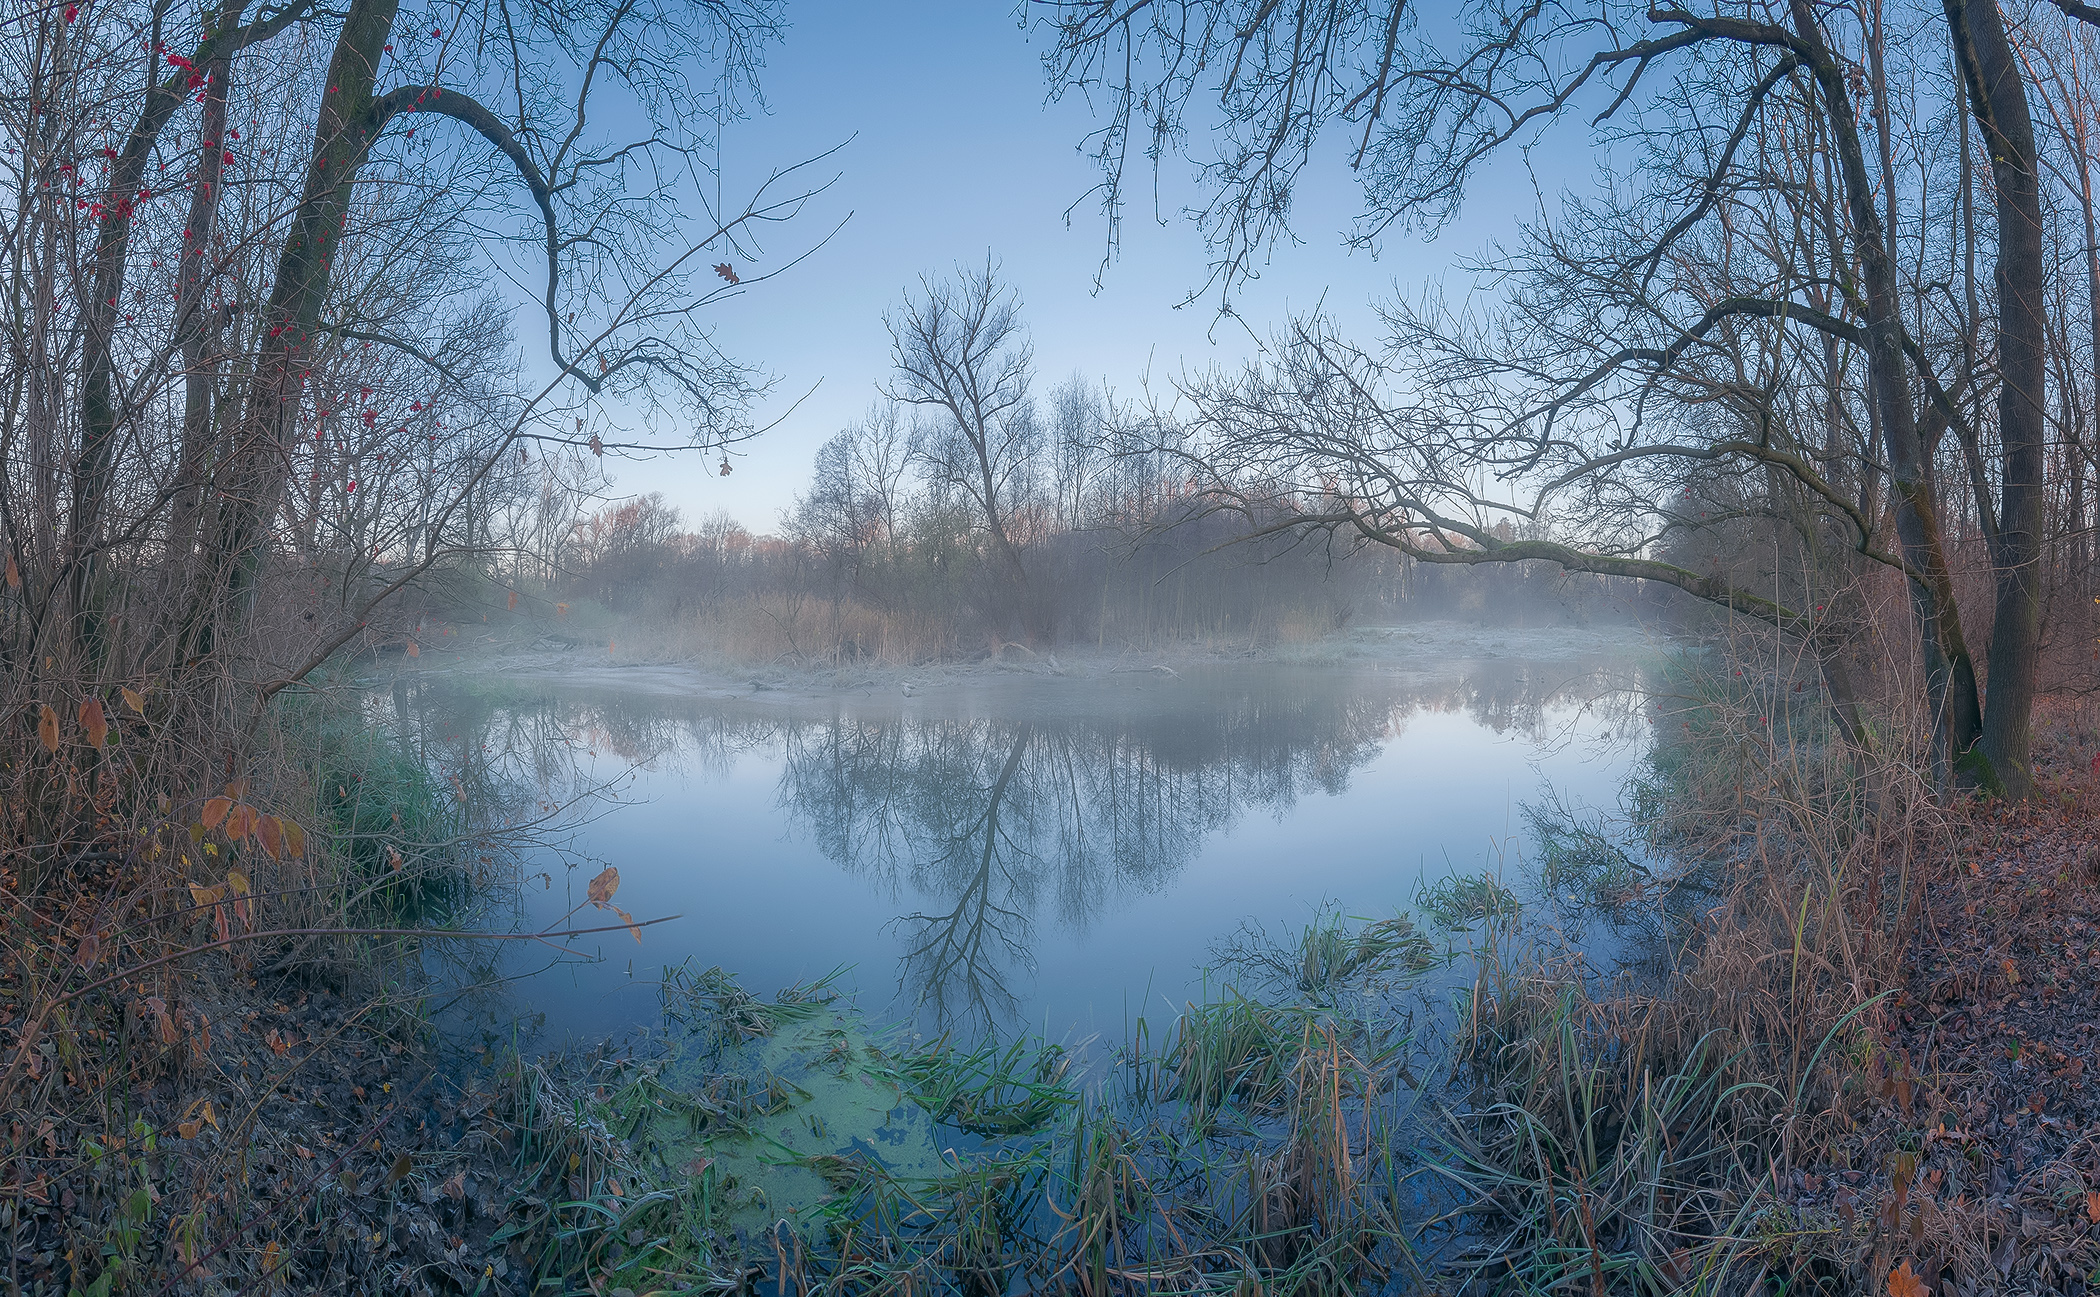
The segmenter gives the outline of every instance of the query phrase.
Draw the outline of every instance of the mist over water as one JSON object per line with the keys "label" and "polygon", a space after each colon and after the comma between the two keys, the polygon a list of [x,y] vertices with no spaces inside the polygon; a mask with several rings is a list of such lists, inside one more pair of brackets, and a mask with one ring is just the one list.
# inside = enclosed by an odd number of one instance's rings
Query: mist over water
{"label": "mist over water", "polygon": [[1521,808],[1549,782],[1568,802],[1610,805],[1645,745],[1634,640],[1620,654],[1542,661],[1508,657],[1336,666],[1228,663],[1077,678],[984,676],[911,695],[892,684],[810,695],[770,689],[735,698],[589,681],[424,678],[396,685],[390,709],[436,753],[454,752],[488,784],[543,805],[602,787],[560,845],[528,855],[518,889],[497,888],[476,920],[521,933],[560,923],[605,863],[621,870],[620,903],[640,918],[680,915],[678,922],[574,940],[559,958],[539,946],[510,946],[454,981],[516,979],[465,994],[450,1010],[466,1029],[511,1038],[514,1024],[541,1048],[594,1041],[656,1020],[655,983],[665,965],[722,966],[759,996],[834,974],[875,1019],[913,1019],[922,1031],[1031,1031],[1052,1039],[1121,1038],[1139,1015],[1158,1021],[1219,986],[1203,974],[1216,944],[1248,924],[1290,929],[1326,905],[1374,919],[1408,906],[1421,882],[1487,870],[1518,883],[1525,849]]}

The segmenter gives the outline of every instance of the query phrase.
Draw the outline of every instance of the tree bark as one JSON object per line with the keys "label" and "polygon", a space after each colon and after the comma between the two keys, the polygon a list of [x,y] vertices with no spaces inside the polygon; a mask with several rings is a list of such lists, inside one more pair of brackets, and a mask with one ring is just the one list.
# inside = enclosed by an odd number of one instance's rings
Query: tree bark
{"label": "tree bark", "polygon": [[316,129],[313,157],[293,226],[281,251],[264,322],[267,326],[231,455],[229,488],[210,543],[191,620],[195,654],[211,652],[214,623],[221,617],[240,617],[259,568],[267,528],[278,509],[319,320],[357,176],[382,123],[373,111],[379,59],[398,11],[399,0],[352,0],[332,54]]}
{"label": "tree bark", "polygon": [[1999,434],[2002,454],[1997,540],[1992,554],[1996,594],[1987,697],[1975,774],[2015,798],[2032,793],[2031,722],[2038,672],[2047,435],[2045,262],[2037,149],[2025,86],[1995,0],[1945,0],[1946,17],[1969,99],[1991,161],[1998,232],[1995,278],[1998,295]]}
{"label": "tree bark", "polygon": [[1946,553],[1935,483],[1910,392],[1898,282],[1861,145],[1861,129],[1846,86],[1844,69],[1825,42],[1809,0],[1789,0],[1794,29],[1830,114],[1847,206],[1853,221],[1864,289],[1864,317],[1870,386],[1887,452],[1898,538],[1904,557],[1915,574],[1910,586],[1939,757],[1944,767],[1974,775],[1969,755],[1982,734],[1981,710],[1976,671],[1963,634]]}

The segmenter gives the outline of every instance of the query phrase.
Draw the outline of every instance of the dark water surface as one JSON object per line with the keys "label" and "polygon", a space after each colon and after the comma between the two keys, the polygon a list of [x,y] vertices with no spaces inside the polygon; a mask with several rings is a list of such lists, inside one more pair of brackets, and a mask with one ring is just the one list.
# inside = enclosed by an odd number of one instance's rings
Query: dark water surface
{"label": "dark water surface", "polygon": [[[1635,676],[1645,652],[1632,640],[1623,654],[1552,661],[1495,658],[1390,666],[1297,667],[1254,663],[1055,677],[986,676],[906,694],[895,684],[795,696],[779,689],[733,698],[588,681],[463,676],[403,678],[386,705],[440,767],[510,798],[515,815],[605,789],[550,847],[527,852],[521,886],[497,889],[475,918],[491,928],[527,932],[561,922],[605,863],[620,869],[618,903],[637,917],[684,916],[643,931],[573,939],[565,953],[521,944],[474,956],[453,980],[501,984],[463,995],[450,1011],[468,1031],[545,1048],[610,1036],[656,1020],[656,981],[665,964],[720,965],[758,995],[836,973],[873,1018],[916,1018],[922,1028],[1029,1030],[1053,1039],[1120,1038],[1138,1015],[1160,1020],[1203,991],[1212,947],[1250,921],[1282,932],[1330,904],[1353,916],[1384,917],[1409,906],[1422,882],[1487,869],[1517,884],[1524,844],[1522,807],[1549,781],[1565,800],[1610,805],[1646,741]],[[584,907],[576,924],[607,919]]]}

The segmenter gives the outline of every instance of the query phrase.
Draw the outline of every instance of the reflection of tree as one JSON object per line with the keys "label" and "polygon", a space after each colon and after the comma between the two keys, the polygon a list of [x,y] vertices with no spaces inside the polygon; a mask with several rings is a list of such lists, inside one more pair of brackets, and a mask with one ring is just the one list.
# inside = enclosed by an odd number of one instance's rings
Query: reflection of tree
{"label": "reflection of tree", "polygon": [[904,933],[903,982],[939,1019],[998,1017],[1014,1004],[1013,977],[1026,970],[1035,921],[1047,909],[1066,926],[1083,927],[1118,897],[1158,890],[1250,809],[1279,814],[1310,793],[1339,794],[1418,709],[1465,710],[1496,729],[1537,728],[1575,674],[1493,667],[1483,673],[1429,683],[1305,673],[1286,679],[1272,671],[1177,688],[1168,707],[1154,695],[1122,690],[1101,704],[1103,713],[1016,722],[979,718],[949,720],[853,715],[785,724],[781,802],[823,853],[847,869],[932,901],[900,920]]}
{"label": "reflection of tree", "polygon": [[1612,723],[1632,707],[1627,674],[1514,660],[1481,661],[1437,676],[1363,675],[1273,667],[1205,673],[1164,685],[1113,677],[1062,694],[1050,716],[1016,704],[1012,718],[909,716],[881,708],[823,716],[616,690],[427,691],[413,700],[395,699],[435,764],[504,815],[569,799],[593,780],[586,754],[612,754],[627,763],[720,776],[744,753],[781,754],[779,800],[799,831],[840,867],[916,899],[901,904],[902,982],[939,1021],[1004,1016],[1017,1000],[1014,978],[1027,974],[1037,921],[1083,928],[1120,899],[1160,890],[1249,811],[1281,815],[1308,794],[1338,794],[1420,712],[1463,712],[1488,728],[1548,741],[1570,701],[1606,702]]}
{"label": "reflection of tree", "polygon": [[[1027,915],[994,899],[1016,892],[1013,863],[1027,852],[1001,825],[1001,811],[1032,737],[1030,726],[1020,726],[1001,770],[984,796],[982,813],[963,832],[951,838],[934,864],[936,873],[966,876],[954,906],[945,914],[914,913],[900,921],[910,930],[903,977],[920,985],[920,1002],[932,1008],[940,1021],[971,1013],[985,1018],[1010,1013],[1016,1003],[1001,966],[1028,960]],[[961,868],[973,856],[974,867]]]}

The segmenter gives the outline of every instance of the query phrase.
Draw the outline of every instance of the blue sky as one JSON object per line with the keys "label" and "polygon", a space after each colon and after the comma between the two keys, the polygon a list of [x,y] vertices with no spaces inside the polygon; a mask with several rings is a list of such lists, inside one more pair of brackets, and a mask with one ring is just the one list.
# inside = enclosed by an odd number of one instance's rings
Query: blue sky
{"label": "blue sky", "polygon": [[[1011,0],[917,0],[883,3],[792,0],[786,41],[771,50],[762,76],[768,110],[730,128],[722,157],[729,200],[779,167],[839,145],[836,182],[796,223],[774,233],[746,272],[776,269],[844,219],[838,234],[799,265],[720,307],[718,339],[726,352],[777,377],[777,394],[759,421],[787,416],[722,478],[696,455],[613,465],[620,492],[661,491],[692,520],[719,507],[753,530],[768,531],[805,483],[817,445],[866,408],[889,369],[882,315],[922,273],[942,274],[991,254],[1022,295],[1042,389],[1075,371],[1133,393],[1148,379],[1161,392],[1184,370],[1240,361],[1255,349],[1246,327],[1216,318],[1212,300],[1174,309],[1205,277],[1206,255],[1198,232],[1178,215],[1192,167],[1170,160],[1164,225],[1133,204],[1124,224],[1122,253],[1095,291],[1107,228],[1091,200],[1064,214],[1095,183],[1096,173],[1078,147],[1094,121],[1081,101],[1048,104],[1040,60],[1045,37],[1020,27]],[[1309,176],[1294,201],[1299,246],[1281,248],[1236,301],[1246,325],[1264,336],[1290,313],[1321,304],[1365,336],[1375,328],[1372,301],[1419,285],[1507,228],[1511,205],[1482,198],[1470,207],[1499,213],[1491,226],[1464,217],[1432,244],[1410,236],[1386,244],[1375,258],[1343,244],[1359,200],[1354,179],[1338,162]],[[1492,186],[1529,199],[1528,184]]]}

